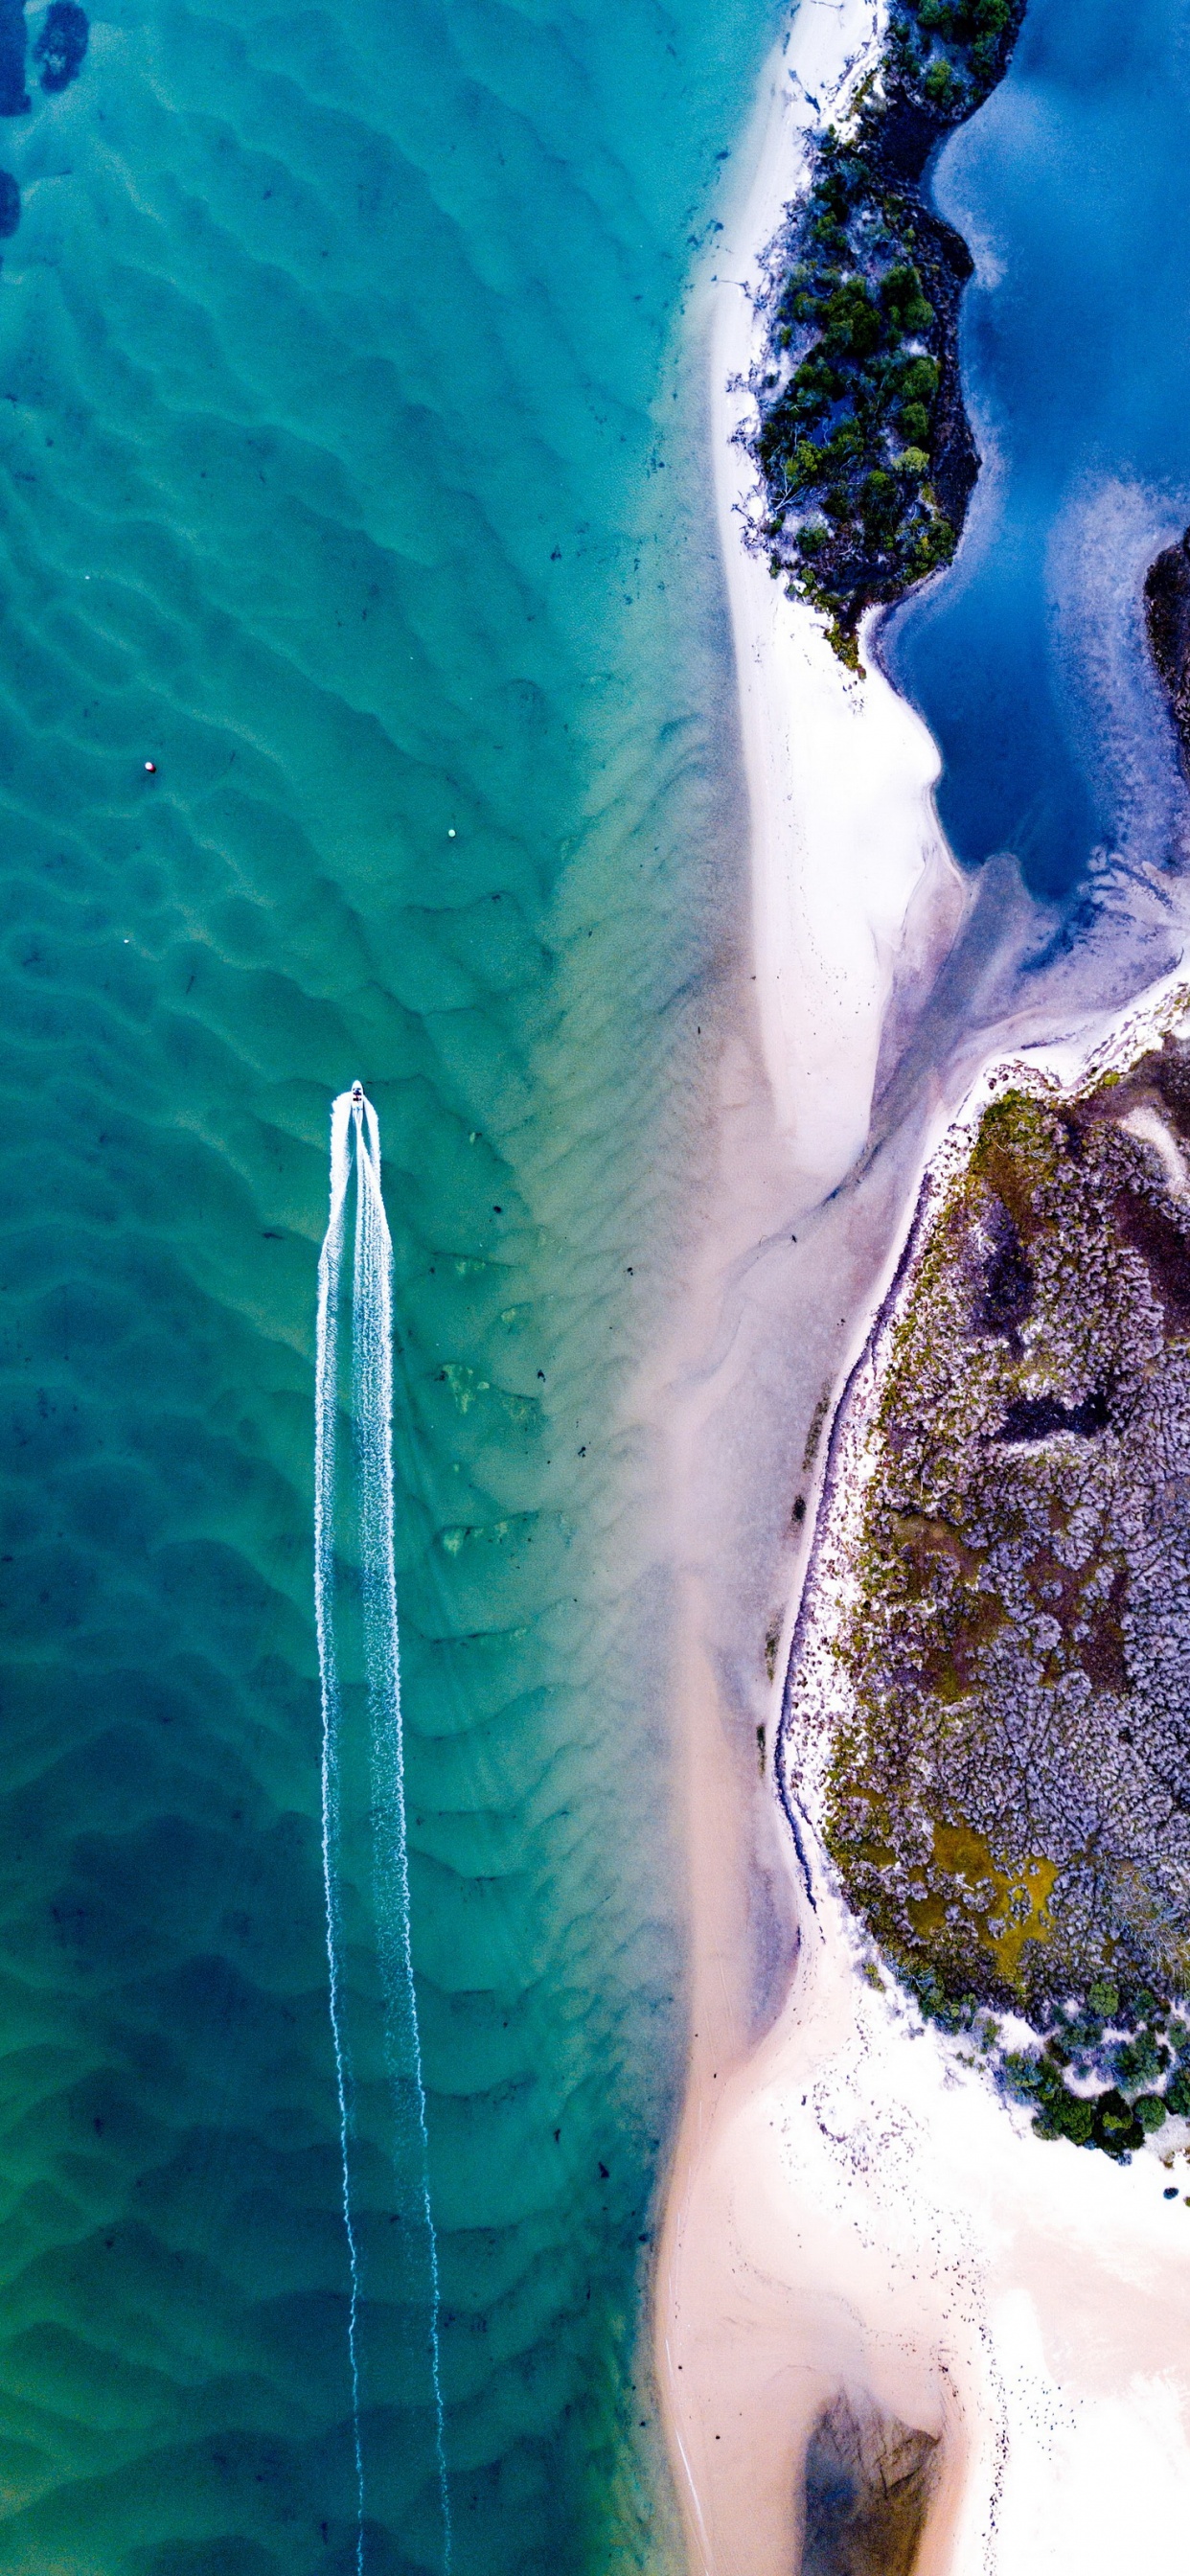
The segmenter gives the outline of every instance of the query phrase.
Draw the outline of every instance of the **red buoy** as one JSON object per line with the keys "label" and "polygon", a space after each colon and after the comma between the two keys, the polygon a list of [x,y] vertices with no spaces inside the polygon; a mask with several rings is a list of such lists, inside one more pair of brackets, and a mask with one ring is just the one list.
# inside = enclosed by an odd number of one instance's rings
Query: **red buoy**
{"label": "red buoy", "polygon": [[150,775],[155,775],[157,765],[153,760],[147,759],[144,763],[145,772]]}

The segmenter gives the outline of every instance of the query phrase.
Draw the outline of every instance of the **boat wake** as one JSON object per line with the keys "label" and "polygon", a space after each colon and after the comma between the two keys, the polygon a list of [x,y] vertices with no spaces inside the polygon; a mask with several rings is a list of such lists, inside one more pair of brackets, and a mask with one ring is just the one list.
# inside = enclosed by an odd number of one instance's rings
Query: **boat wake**
{"label": "boat wake", "polygon": [[350,2273],[349,2340],[359,2576],[365,2565],[365,2453],[361,2342],[362,2246],[353,2202],[354,2086],[346,2006],[340,1865],[343,1716],[335,1633],[337,1440],[339,1401],[339,1319],[350,1185],[355,1178],[351,1292],[350,1407],[354,1438],[353,1504],[367,1692],[369,1803],[372,1838],[372,1896],[383,1999],[384,2061],[393,2114],[395,2160],[411,2188],[428,2291],[429,2347],[444,2572],[450,2568],[451,2535],[440,2358],[440,2293],[437,2242],[430,2191],[427,2107],[414,1982],[405,1804],[392,1456],[392,1245],[382,1197],[379,1121],[359,1082],[332,1103],[329,1217],[318,1269],[315,1426],[314,1585],[322,1719],[322,1837],[329,1995],[342,2153],[342,2200]]}

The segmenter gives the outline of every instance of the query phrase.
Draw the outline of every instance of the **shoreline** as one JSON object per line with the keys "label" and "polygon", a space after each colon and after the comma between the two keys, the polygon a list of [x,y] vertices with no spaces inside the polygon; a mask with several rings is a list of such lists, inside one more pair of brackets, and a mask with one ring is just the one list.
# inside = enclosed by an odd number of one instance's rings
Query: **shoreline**
{"label": "shoreline", "polygon": [[[714,481],[738,679],[742,743],[751,810],[750,944],[743,1030],[723,1054],[713,1208],[678,1333],[643,1404],[665,1418],[671,1449],[671,1520],[662,1543],[676,1558],[676,1728],[690,1885],[690,2044],[685,2102],[666,2195],[654,2302],[657,2388],[692,2566],[784,2571],[794,2544],[795,2477],[763,2414],[729,2446],[719,2419],[725,2384],[750,2358],[732,2333],[701,2337],[698,2321],[713,2268],[714,2143],[734,2085],[755,2093],[757,2031],[787,2019],[803,1934],[788,1828],[772,1790],[773,1670],[757,1654],[774,1589],[783,1616],[805,1527],[790,1511],[858,1316],[866,1315],[922,1151],[911,1119],[858,1194],[843,1188],[864,1153],[890,1028],[911,1028],[974,904],[938,829],[931,795],[939,764],[932,737],[874,664],[861,682],[838,662],[812,609],[790,602],[740,536],[756,473],[735,433],[747,408],[767,250],[798,182],[805,99],[862,77],[878,32],[876,10],[858,0],[830,8],[810,1],[769,60],[741,162],[747,173],[706,283]],[[789,1311],[806,1319],[797,1350],[789,1349]]]}
{"label": "shoreline", "polygon": [[1181,2321],[1190,2292],[1190,2208],[1171,2213],[1152,2174],[1070,2176],[1075,2147],[1038,2141],[942,2041],[865,1980],[864,1955],[828,1879],[811,1908],[771,1769],[788,1658],[845,1390],[903,1273],[925,1175],[970,1092],[1004,1055],[1111,1045],[1154,988],[1133,974],[1123,1001],[1090,1001],[1063,960],[1023,988],[1016,973],[1029,906],[960,877],[931,801],[939,755],[873,657],[862,682],[838,664],[819,622],[740,541],[755,472],[734,434],[746,410],[768,248],[797,182],[805,104],[862,77],[877,15],[859,0],[808,0],[769,62],[741,163],[748,172],[706,283],[714,473],[752,819],[750,929],[740,1029],[721,1054],[717,1169],[706,1172],[707,1222],[684,1311],[644,1404],[667,1422],[671,1503],[662,1545],[674,1572],[675,1734],[688,1851],[691,2033],[685,2101],[667,2188],[654,2295],[655,2371],[691,2567],[708,2576],[783,2576],[797,2561],[802,2463],[811,2428],[841,2389],[938,2446],[938,2478],[914,2576],[1031,2576],[1100,2564],[1099,2531],[1149,2546],[1190,2501],[1190,2385]]}
{"label": "shoreline", "polygon": [[[1008,1051],[990,1051],[951,1114],[937,1126],[922,1159],[918,1182],[888,1256],[888,1274],[869,1319],[862,1343],[840,1381],[821,1447],[822,1468],[806,1518],[810,1533],[796,1591],[790,1602],[778,1667],[784,1679],[773,1747],[782,1805],[797,1846],[800,1827],[786,1798],[779,1751],[787,1722],[793,1663],[814,1648],[808,1631],[828,1621],[829,1575],[819,1573],[825,1544],[838,1530],[832,1526],[836,1496],[858,1474],[867,1406],[857,1392],[865,1371],[875,1383],[905,1283],[925,1229],[945,1192],[949,1179],[965,1158],[984,1111],[996,1092],[1018,1082],[1031,1089],[1056,1084],[1067,1094],[1089,1088],[1107,1073],[1126,1070],[1136,1057],[1190,1018],[1190,991],[1182,965],[1173,969],[1122,1012],[1105,1011],[1082,1032]],[[858,1511],[859,1494],[851,1490],[850,1506]]]}
{"label": "shoreline", "polygon": [[820,617],[770,576],[766,553],[749,551],[740,536],[757,488],[757,470],[735,432],[756,410],[746,382],[763,349],[764,326],[756,308],[767,287],[766,254],[808,169],[799,136],[812,130],[805,93],[826,107],[863,81],[879,48],[877,14],[869,0],[809,1],[770,58],[745,153],[754,174],[719,245],[711,288],[712,439],[716,496],[738,674],[744,763],[752,812],[753,939],[764,1056],[780,1132],[791,1137],[807,1179],[823,1197],[851,1168],[866,1139],[884,1027],[894,995],[905,1011],[929,988],[971,905],[971,896],[941,835],[931,799],[940,762],[931,736],[875,663],[861,680],[837,662]]}

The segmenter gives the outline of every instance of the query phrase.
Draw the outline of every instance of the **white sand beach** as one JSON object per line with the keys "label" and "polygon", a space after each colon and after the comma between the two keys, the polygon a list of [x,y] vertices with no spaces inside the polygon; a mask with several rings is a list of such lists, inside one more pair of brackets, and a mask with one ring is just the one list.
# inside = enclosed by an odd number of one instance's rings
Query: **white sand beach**
{"label": "white sand beach", "polygon": [[842,1909],[822,1878],[785,2014],[763,2046],[728,2082],[704,2137],[672,2243],[666,2355],[684,2466],[693,2565],[741,2576],[768,2576],[797,2565],[799,2466],[810,2426],[839,2391],[939,2440],[940,2478],[917,2570],[1009,2576],[1110,2569],[1124,2556],[1169,2550],[1190,2500],[1190,2211],[1184,2153],[1177,2199],[1164,2199],[1172,2174],[1150,2154],[1124,2172],[1065,2143],[1040,2144],[940,2040],[865,1983]]}
{"label": "white sand beach", "polygon": [[[687,1681],[696,1931],[701,1931],[691,2091],[671,2189],[657,2315],[659,2371],[693,2567],[722,2576],[774,2576],[798,2564],[803,2455],[813,2427],[839,2395],[937,2443],[937,2482],[914,2576],[1106,2576],[1132,2550],[1167,2552],[1190,2512],[1190,2150],[1185,2123],[1174,2122],[1128,2167],[1031,2133],[1027,2112],[1004,2105],[983,2075],[872,1971],[813,1833],[802,1826],[813,1898],[771,1791],[773,1819],[800,1943],[776,2023],[750,2048],[726,2005],[746,1927],[724,1863],[741,1848],[730,1805],[739,1787],[718,1728],[711,1660],[688,1656]],[[1172,1022],[1180,991],[1171,984],[1114,1037],[1103,1031],[1100,1061],[1126,1061],[1144,1035]],[[1050,1072],[1069,1081],[1080,1063],[1069,1042],[1042,1058]],[[788,1633],[777,1662],[771,1722],[775,1732]],[[995,1070],[990,1067],[960,1125],[967,1131]],[[686,1596],[697,1635],[699,1585]]]}
{"label": "white sand beach", "polygon": [[[929,734],[874,667],[856,681],[835,661],[815,620],[740,542],[753,476],[733,433],[746,413],[764,251],[796,186],[806,120],[861,76],[875,21],[866,0],[803,0],[789,42],[769,63],[736,209],[713,259],[711,349],[714,453],[752,815],[752,1022],[725,1051],[707,1240],[665,1368],[680,1657],[676,1718],[690,1872],[691,2055],[655,2287],[655,2365],[690,2566],[709,2576],[789,2576],[800,2560],[804,2449],[812,2426],[838,2395],[937,2441],[934,2493],[914,2576],[1101,2576],[1148,2550],[1176,2560],[1190,2517],[1190,2164],[1145,2153],[1127,2171],[1065,2143],[1041,2143],[939,2036],[868,1979],[846,1913],[815,1856],[812,1904],[772,1782],[771,1746],[823,1452],[815,1439],[891,1274],[924,1166],[979,1066],[969,1050],[919,1080],[915,1108],[857,1184],[889,1019],[910,1027],[971,907],[940,834],[931,797],[938,759]],[[1036,1005],[998,1034],[997,1049],[1038,1036]],[[1087,1015],[1071,1008],[1067,1050],[1089,1043]]]}
{"label": "white sand beach", "polygon": [[740,537],[755,504],[756,472],[734,432],[756,413],[745,386],[763,343],[764,257],[801,178],[810,100],[844,106],[875,58],[877,13],[869,0],[804,0],[787,45],[773,51],[742,160],[752,169],[715,256],[712,359],[714,469],[738,671],[743,748],[751,807],[755,963],[764,1056],[780,1129],[793,1137],[799,1165],[823,1196],[853,1163],[865,1140],[881,1037],[893,988],[926,989],[961,920],[967,895],[937,826],[931,795],[939,763],[930,734],[873,664],[861,680],[845,670],[828,646],[821,620],[785,596],[784,585],[770,576],[764,548],[749,552]]}

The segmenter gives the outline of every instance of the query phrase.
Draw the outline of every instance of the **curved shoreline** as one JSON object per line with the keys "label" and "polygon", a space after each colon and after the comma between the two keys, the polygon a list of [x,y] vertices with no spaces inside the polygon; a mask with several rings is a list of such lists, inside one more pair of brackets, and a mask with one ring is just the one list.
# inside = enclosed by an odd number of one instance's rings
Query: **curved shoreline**
{"label": "curved shoreline", "polygon": [[793,1139],[801,1168],[822,1197],[850,1170],[866,1139],[883,1035],[893,1003],[908,1013],[929,988],[970,907],[971,894],[943,841],[931,801],[939,757],[925,725],[878,670],[856,680],[839,664],[813,611],[787,601],[765,565],[742,541],[757,484],[747,441],[756,406],[751,383],[764,335],[769,252],[790,193],[806,179],[804,96],[835,98],[863,83],[879,44],[868,0],[845,0],[837,11],[810,2],[766,67],[757,117],[745,148],[752,179],[719,248],[710,290],[713,461],[740,694],[744,758],[752,810],[753,941],[764,1054],[780,1131]]}
{"label": "curved shoreline", "polygon": [[[893,606],[953,557],[980,467],[958,363],[958,305],[975,265],[966,241],[930,202],[929,177],[936,154],[992,94],[1008,68],[1024,14],[1024,0],[969,0],[960,13],[935,0],[927,26],[925,0],[893,0],[858,81],[841,84],[807,144],[806,192],[787,216],[772,258],[765,341],[752,378],[759,419],[750,443],[769,509],[756,534],[769,551],[770,571],[827,616],[832,649],[850,668],[860,669],[858,626],[867,609]],[[982,17],[995,32],[976,34]]]}
{"label": "curved shoreline", "polygon": [[[1143,2375],[1180,2369],[1190,2266],[1170,2244],[1167,2209],[1130,2175],[1069,2176],[1075,2148],[1031,2141],[1021,2120],[957,2067],[948,2045],[867,1983],[852,1928],[812,1850],[799,1857],[772,1788],[771,1758],[808,1549],[837,1453],[840,1396],[904,1273],[923,1173],[973,1084],[1006,1048],[1086,1046],[1118,1018],[1110,1003],[1090,1004],[1062,962],[1021,988],[1011,898],[959,877],[931,804],[938,757],[926,729],[876,668],[860,683],[839,666],[811,609],[789,600],[740,541],[752,470],[738,433],[754,364],[766,254],[801,165],[802,98],[861,80],[875,13],[846,0],[838,10],[805,5],[768,66],[745,159],[750,174],[707,283],[714,463],[752,815],[752,936],[738,1046],[724,1063],[719,1143],[701,1268],[666,1362],[679,1652],[674,1694],[690,1865],[691,2039],[686,2100],[669,2182],[654,2301],[657,2379],[691,2566],[707,2576],[785,2576],[797,2562],[806,2447],[841,2389],[893,2431],[916,2427],[940,2465],[914,2576],[1032,2576],[1033,2569],[1081,2570],[1096,2525],[1124,2537],[1123,2486],[1143,2479],[1146,2546],[1190,2495],[1190,2445],[1180,2416],[1157,2441]],[[757,1888],[781,1924],[766,1979],[755,1972]],[[780,1594],[767,1682],[759,1654],[762,1602]],[[1087,2354],[1061,2341],[1072,2317],[1084,2321]],[[1048,2558],[1057,2513],[1070,2529]]]}

